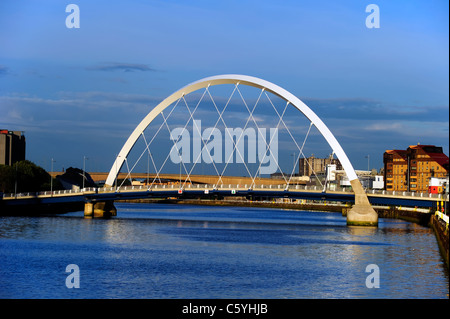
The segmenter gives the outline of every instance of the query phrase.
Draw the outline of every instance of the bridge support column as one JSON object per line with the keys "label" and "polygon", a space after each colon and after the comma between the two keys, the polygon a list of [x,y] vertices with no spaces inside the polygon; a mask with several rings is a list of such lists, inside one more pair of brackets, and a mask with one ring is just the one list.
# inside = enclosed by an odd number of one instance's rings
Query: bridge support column
{"label": "bridge support column", "polygon": [[114,205],[114,201],[105,201],[103,202],[87,202],[85,203],[84,212],[84,216],[87,218],[108,218],[112,216],[116,216],[117,215],[117,211]]}
{"label": "bridge support column", "polygon": [[352,187],[355,194],[355,204],[347,214],[347,225],[370,226],[378,226],[378,215],[372,207],[363,188],[359,179],[355,179],[350,182]]}

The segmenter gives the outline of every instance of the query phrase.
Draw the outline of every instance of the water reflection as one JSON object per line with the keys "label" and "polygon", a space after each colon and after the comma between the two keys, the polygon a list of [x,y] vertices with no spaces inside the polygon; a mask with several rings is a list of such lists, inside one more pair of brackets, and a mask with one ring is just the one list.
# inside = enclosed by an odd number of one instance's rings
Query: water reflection
{"label": "water reflection", "polygon": [[[347,226],[345,218],[335,213],[305,212],[266,209],[169,205],[117,204],[118,216],[111,219],[85,219],[82,212],[50,217],[0,217],[0,298],[32,298],[37,295],[43,298],[73,298],[63,285],[65,266],[70,263],[78,264],[81,270],[88,269],[81,281],[86,290],[78,291],[78,298],[448,298],[448,278],[439,254],[434,234],[429,228],[403,221],[381,219],[378,228]],[[381,289],[369,289],[365,287],[367,264],[378,264],[381,274]],[[29,278],[37,278],[35,283],[29,283]]]}

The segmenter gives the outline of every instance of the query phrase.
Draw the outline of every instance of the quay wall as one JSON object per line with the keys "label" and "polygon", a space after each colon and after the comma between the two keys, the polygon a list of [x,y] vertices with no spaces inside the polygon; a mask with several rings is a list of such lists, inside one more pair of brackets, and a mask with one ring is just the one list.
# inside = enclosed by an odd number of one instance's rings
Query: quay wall
{"label": "quay wall", "polygon": [[15,205],[3,205],[0,201],[0,216],[32,216],[50,214],[62,214],[70,212],[83,211],[84,209],[84,203],[77,202],[59,203],[46,204],[40,203],[34,203]]}
{"label": "quay wall", "polygon": [[209,199],[205,200],[197,199],[185,199],[181,200],[175,199],[136,199],[134,200],[122,200],[122,202],[147,203],[177,204],[195,205],[214,206],[228,206],[251,207],[276,208],[288,209],[303,210],[329,211],[332,212],[342,212],[343,207],[350,207],[343,204],[310,203],[301,204],[295,203],[286,203],[262,201],[233,200],[217,200]]}
{"label": "quay wall", "polygon": [[[424,210],[412,209],[406,210],[399,207],[392,206],[392,207],[375,207],[374,208],[377,213],[379,218],[385,218],[400,219],[405,220],[411,222],[417,223],[424,226],[429,226],[430,216],[433,214],[428,210]],[[346,216],[347,212],[350,208],[343,208],[342,211],[343,216]]]}
{"label": "quay wall", "polygon": [[444,259],[445,263],[447,267],[447,272],[449,269],[449,234],[448,225],[441,219],[437,216],[436,215],[432,215],[430,219],[430,225],[432,229],[433,229],[436,236],[441,254]]}

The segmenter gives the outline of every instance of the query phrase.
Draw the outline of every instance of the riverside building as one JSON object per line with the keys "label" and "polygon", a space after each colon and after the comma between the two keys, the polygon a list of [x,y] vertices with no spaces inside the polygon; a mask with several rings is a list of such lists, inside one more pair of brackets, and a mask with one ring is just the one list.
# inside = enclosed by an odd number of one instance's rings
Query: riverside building
{"label": "riverside building", "polygon": [[405,150],[386,150],[383,156],[384,170],[385,190],[390,191],[402,191],[424,193],[429,192],[430,182],[431,178],[444,178],[448,176],[449,164],[449,157],[443,153],[442,147],[438,147],[433,145],[418,145],[411,145]]}
{"label": "riverside building", "polygon": [[299,176],[310,176],[319,175],[319,173],[325,174],[327,170],[327,165],[336,165],[333,170],[343,170],[342,166],[339,160],[332,157],[332,154],[327,158],[316,158],[313,153],[310,157],[306,158],[299,158]]}

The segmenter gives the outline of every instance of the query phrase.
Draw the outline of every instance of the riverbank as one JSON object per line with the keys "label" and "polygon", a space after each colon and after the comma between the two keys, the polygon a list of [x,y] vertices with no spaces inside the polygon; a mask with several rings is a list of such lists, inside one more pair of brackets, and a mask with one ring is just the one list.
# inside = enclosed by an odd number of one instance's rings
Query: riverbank
{"label": "riverbank", "polygon": [[148,203],[171,204],[201,205],[204,206],[227,206],[250,207],[255,207],[283,209],[303,210],[310,211],[319,211],[342,212],[342,209],[350,206],[345,204],[319,203],[300,203],[282,202],[260,201],[236,200],[217,200],[187,199],[180,200],[176,199],[137,199],[135,200],[125,200],[121,202]]}
{"label": "riverbank", "polygon": [[433,229],[436,236],[441,254],[445,261],[445,263],[447,267],[447,272],[449,269],[449,234],[448,225],[441,219],[437,216],[433,215],[430,220],[430,225],[432,229]]}

